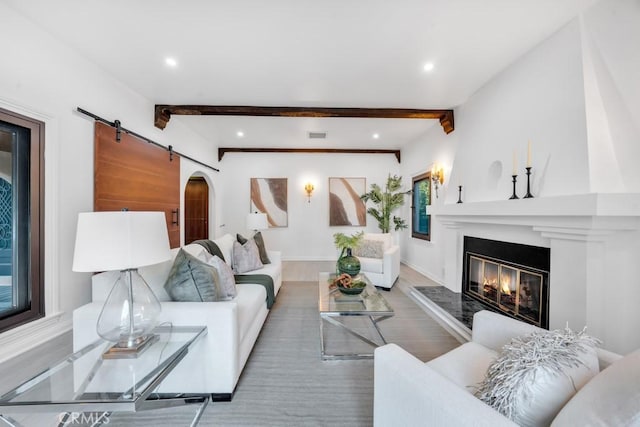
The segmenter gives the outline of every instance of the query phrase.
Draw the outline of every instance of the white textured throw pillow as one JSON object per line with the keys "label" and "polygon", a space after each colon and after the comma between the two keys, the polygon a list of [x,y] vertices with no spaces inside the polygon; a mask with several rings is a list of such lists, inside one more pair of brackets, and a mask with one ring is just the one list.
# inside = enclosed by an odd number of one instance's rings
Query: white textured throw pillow
{"label": "white textured throw pillow", "polygon": [[564,426],[570,425],[579,426],[640,426],[640,349],[613,363],[585,385],[563,408],[557,416],[553,425]]}
{"label": "white textured throw pillow", "polygon": [[384,242],[380,241],[372,240],[365,239],[355,248],[354,253],[355,256],[382,259],[384,252]]}
{"label": "white textured throw pillow", "polygon": [[235,272],[239,274],[259,269],[263,267],[263,265],[260,259],[258,247],[253,239],[247,241],[244,245],[242,245],[236,241],[233,244],[233,268]]}
{"label": "white textured throw pillow", "polygon": [[561,409],[581,387],[599,372],[598,360],[595,348],[598,341],[582,332],[575,333],[568,329],[563,330],[537,332],[513,339],[510,344],[505,345],[497,359],[489,366],[486,377],[476,392],[477,397],[513,421],[521,426],[548,426]]}
{"label": "white textured throw pillow", "polygon": [[215,255],[212,255],[205,251],[206,257],[205,262],[215,268],[218,274],[220,286],[224,294],[223,296],[228,299],[232,299],[236,297],[237,293],[234,274],[230,266],[219,257]]}

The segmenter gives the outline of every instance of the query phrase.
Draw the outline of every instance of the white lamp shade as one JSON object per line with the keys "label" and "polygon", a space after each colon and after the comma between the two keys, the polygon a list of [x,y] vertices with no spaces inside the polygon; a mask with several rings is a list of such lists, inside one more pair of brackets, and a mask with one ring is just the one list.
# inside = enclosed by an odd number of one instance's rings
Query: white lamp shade
{"label": "white lamp shade", "polygon": [[169,260],[171,256],[165,214],[160,212],[114,211],[112,212],[94,212],[80,213],[78,217],[76,240],[72,270],[78,272],[93,272],[132,269]]}
{"label": "white lamp shade", "polygon": [[257,213],[248,213],[246,221],[246,226],[248,230],[263,230],[268,228],[267,214],[261,213],[255,212]]}

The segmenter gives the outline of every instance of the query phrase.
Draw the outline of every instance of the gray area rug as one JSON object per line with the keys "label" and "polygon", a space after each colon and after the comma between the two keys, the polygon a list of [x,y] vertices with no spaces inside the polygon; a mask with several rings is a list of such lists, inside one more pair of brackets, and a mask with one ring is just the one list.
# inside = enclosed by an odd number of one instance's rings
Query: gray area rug
{"label": "gray area rug", "polygon": [[[373,360],[325,361],[320,360],[318,297],[318,282],[284,282],[280,291],[242,374],[232,402],[210,402],[200,422],[200,426],[370,426],[373,422]],[[428,316],[398,288],[384,294],[396,312],[396,316],[379,324],[387,341],[397,343],[423,360],[428,360],[456,347],[460,344]],[[170,409],[144,412],[135,415],[113,414],[108,426],[146,425],[151,426],[188,426],[196,407],[182,407]],[[358,340],[338,329],[325,328],[328,350],[350,350],[371,351],[371,347],[363,343],[361,348]],[[369,326],[362,320],[361,325],[352,325],[366,330]]]}

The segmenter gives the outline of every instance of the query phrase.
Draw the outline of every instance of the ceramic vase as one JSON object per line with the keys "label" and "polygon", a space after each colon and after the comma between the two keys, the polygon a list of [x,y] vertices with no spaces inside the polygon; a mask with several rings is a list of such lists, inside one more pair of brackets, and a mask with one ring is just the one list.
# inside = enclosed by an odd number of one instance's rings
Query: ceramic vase
{"label": "ceramic vase", "polygon": [[360,261],[356,256],[352,255],[352,251],[350,247],[346,249],[346,254],[338,259],[337,264],[337,269],[339,274],[346,273],[352,276],[356,276],[360,271],[361,265]]}

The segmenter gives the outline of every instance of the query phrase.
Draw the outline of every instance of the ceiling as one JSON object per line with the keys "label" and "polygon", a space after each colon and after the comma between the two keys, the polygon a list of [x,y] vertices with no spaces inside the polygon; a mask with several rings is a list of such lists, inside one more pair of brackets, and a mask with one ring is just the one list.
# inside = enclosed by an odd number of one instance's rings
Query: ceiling
{"label": "ceiling", "polygon": [[[480,87],[526,51],[542,41],[596,0],[269,0],[134,0],[1,0],[156,104],[187,104],[324,107],[450,109],[465,102]],[[171,120],[181,120],[214,144],[239,147],[358,148],[398,149],[419,137],[431,126],[439,126],[438,120],[250,117],[179,117]],[[327,131],[326,140],[308,139],[307,132]],[[164,63],[169,56],[178,62],[173,69]],[[433,71],[425,72],[424,64],[433,63]]]}

